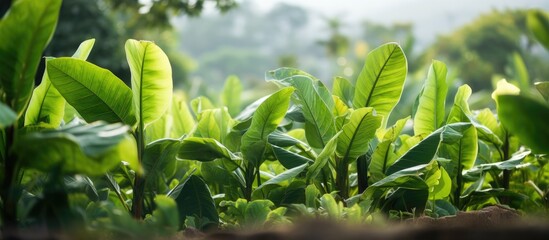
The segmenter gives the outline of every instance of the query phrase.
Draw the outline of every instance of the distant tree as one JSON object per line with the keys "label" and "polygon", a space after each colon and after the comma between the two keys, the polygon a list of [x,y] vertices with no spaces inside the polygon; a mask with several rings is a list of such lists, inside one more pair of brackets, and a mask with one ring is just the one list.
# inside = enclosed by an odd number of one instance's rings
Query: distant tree
{"label": "distant tree", "polygon": [[419,66],[418,61],[415,60],[416,54],[414,51],[415,41],[416,39],[413,33],[413,27],[412,23],[395,23],[390,25],[386,25],[377,23],[370,21],[365,21],[362,23],[364,40],[371,48],[379,46],[388,42],[396,42],[400,44],[403,49],[405,53],[408,60],[409,67],[409,71],[412,72],[416,70]]}
{"label": "distant tree", "polygon": [[518,10],[512,11],[494,11],[488,14],[482,15],[471,23],[460,28],[451,34],[439,37],[432,47],[428,48],[423,55],[422,60],[426,64],[433,58],[446,61],[450,68],[456,68],[458,77],[470,85],[475,90],[492,89],[491,79],[494,74],[505,75],[512,66],[512,53],[519,53],[525,61],[532,79],[547,76],[549,72],[546,67],[542,67],[543,60],[536,52],[534,47],[536,43],[526,27],[526,11]]}
{"label": "distant tree", "polygon": [[199,16],[203,10],[205,5],[209,3],[215,4],[215,6],[220,12],[225,12],[237,6],[236,0],[196,0],[192,1],[184,0],[153,0],[149,1],[129,0],[103,0],[111,6],[115,10],[125,12],[128,18],[127,20],[135,25],[139,25],[142,27],[171,27],[170,20],[173,16],[185,15],[190,16]]}
{"label": "distant tree", "polygon": [[325,18],[328,28],[330,34],[327,39],[317,41],[319,44],[325,47],[328,56],[333,57],[338,57],[346,55],[348,52],[350,42],[349,38],[341,33],[341,28],[342,22],[337,18]]}
{"label": "distant tree", "polygon": [[[146,13],[135,15],[137,7],[142,7],[137,0],[124,0],[120,1],[102,0],[91,1],[87,0],[67,0],[62,3],[58,24],[52,40],[44,53],[45,56],[70,56],[82,41],[91,38],[95,38],[96,42],[88,60],[111,71],[128,84],[130,80],[130,74],[125,57],[124,44],[127,39],[131,38],[155,41],[167,54],[171,62],[175,86],[181,87],[188,77],[188,73],[194,68],[194,62],[178,49],[178,36],[174,29],[169,25],[169,21],[164,22],[157,16],[151,17],[152,11],[156,11],[163,1],[151,1],[155,7]],[[180,14],[185,13],[196,17],[198,9],[183,10]],[[9,1],[1,0],[0,10],[9,9]],[[167,18],[176,7],[171,5],[165,12]],[[35,80],[39,83],[41,76],[40,72]],[[41,64],[39,71],[43,71],[45,65]],[[159,21],[157,25],[148,21]],[[225,11],[227,7],[219,6]]]}

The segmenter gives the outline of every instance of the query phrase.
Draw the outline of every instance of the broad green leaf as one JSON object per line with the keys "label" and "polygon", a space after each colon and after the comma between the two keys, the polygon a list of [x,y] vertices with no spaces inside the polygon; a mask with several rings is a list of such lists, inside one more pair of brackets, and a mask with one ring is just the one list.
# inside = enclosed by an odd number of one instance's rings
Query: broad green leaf
{"label": "broad green leaf", "polygon": [[245,219],[244,223],[247,225],[261,225],[266,221],[270,211],[271,211],[271,207],[274,207],[274,205],[271,201],[267,200],[253,200],[255,201],[248,202],[244,212],[244,219]]}
{"label": "broad green leaf", "polygon": [[444,121],[446,96],[448,89],[446,81],[447,70],[445,64],[439,61],[433,60],[426,80],[424,84],[422,92],[419,98],[419,104],[414,117],[414,134],[417,135],[425,133],[429,134],[430,133],[441,127]]}
{"label": "broad green leaf", "polygon": [[525,64],[523,59],[519,53],[515,52],[512,55],[512,59],[514,75],[514,80],[516,80],[521,90],[525,91],[523,92],[528,92],[530,87],[530,79],[527,68]]}
{"label": "broad green leaf", "polygon": [[148,144],[157,140],[161,139],[170,138],[173,121],[171,114],[171,106],[170,106],[167,111],[163,114],[161,118],[150,124],[144,134],[145,138],[145,144]]}
{"label": "broad green leaf", "polygon": [[265,78],[267,81],[274,80],[282,80],[291,77],[299,75],[308,77],[314,80],[318,80],[315,77],[308,73],[298,69],[286,67],[282,67],[284,68],[280,68],[273,70],[269,71],[265,73]]}
{"label": "broad green leaf", "polygon": [[313,161],[296,153],[286,150],[283,148],[273,145],[271,145],[274,155],[283,166],[288,169],[297,167],[298,166],[309,163],[312,163]]}
{"label": "broad green leaf", "polygon": [[[26,112],[24,124],[26,126],[43,122],[56,129],[61,123],[63,119],[65,110],[65,100],[57,90],[53,87],[46,71],[44,73],[40,85],[34,90]],[[95,38],[82,42],[72,57],[77,59],[86,60],[95,42]],[[46,58],[46,66],[48,62],[52,58]]]}
{"label": "broad green leaf", "polygon": [[416,145],[412,147],[395,161],[394,164],[387,168],[386,175],[390,175],[407,168],[414,167],[420,165],[429,163],[432,160],[436,153],[442,138],[441,134],[445,129],[447,127],[442,127],[435,131],[430,134],[422,140]]}
{"label": "broad green leaf", "polygon": [[334,107],[333,112],[334,117],[335,115],[335,129],[341,129],[343,126],[348,120],[348,116],[350,113],[349,107],[338,97],[334,95],[333,94]]}
{"label": "broad green leaf", "polygon": [[213,109],[214,107],[213,102],[212,104],[211,100],[206,97],[202,96],[200,96],[192,100],[191,101],[191,107],[194,113],[194,114],[198,116],[202,111],[209,109]]}
{"label": "broad green leaf", "polygon": [[299,174],[303,172],[308,165],[308,163],[306,163],[301,165],[287,170],[279,174],[274,177],[263,183],[257,188],[253,191],[257,191],[261,189],[266,186],[275,184],[280,184],[286,181],[291,180],[298,176]]}
{"label": "broad green leaf", "polygon": [[246,161],[257,167],[260,165],[263,160],[263,156],[266,146],[269,134],[273,132],[283,119],[290,104],[290,97],[294,90],[291,86],[278,91],[270,96],[263,102],[259,106],[253,115],[251,124],[249,128],[243,136],[241,142],[241,151]]}
{"label": "broad green leaf", "polygon": [[400,141],[400,145],[397,151],[396,152],[397,157],[401,156],[413,147],[420,143],[420,142],[428,136],[427,134],[423,134],[414,136],[410,136],[405,134],[403,134],[398,136],[398,137]]}
{"label": "broad green leaf", "polygon": [[338,97],[348,106],[352,106],[352,102],[355,90],[355,89],[351,82],[348,80],[344,78],[340,77],[335,77],[333,83],[332,94]]}
{"label": "broad green leaf", "polygon": [[474,165],[478,152],[478,141],[476,128],[470,123],[456,123],[454,124],[447,125],[444,134],[444,138],[439,151],[439,156],[452,160],[448,165],[444,165],[450,176],[454,178],[457,174],[461,174],[460,170],[465,170],[470,169]]}
{"label": "broad green leaf", "polygon": [[375,49],[368,54],[365,64],[356,81],[355,92],[353,100],[353,104],[356,109],[364,107],[372,107],[376,110],[377,114],[383,117],[382,128],[385,128],[387,121],[392,110],[400,99],[407,73],[407,63],[406,58],[400,46],[395,43],[388,43]]}
{"label": "broad green leaf", "polygon": [[437,184],[435,184],[432,190],[431,192],[430,190],[430,195],[429,199],[442,199],[447,197],[451,193],[452,185],[452,181],[449,175],[446,170],[442,167],[440,167],[438,171],[440,171],[440,178],[437,180]]}
{"label": "broad green leaf", "polygon": [[233,121],[226,107],[221,108],[203,110],[198,116],[197,130],[194,135],[197,136],[207,138],[212,138],[222,143],[224,143],[226,137],[229,133],[233,124]]}
{"label": "broad green leaf", "polygon": [[421,178],[417,176],[419,172],[423,170],[428,164],[418,165],[418,166],[396,172],[371,185],[360,195],[360,199],[363,200],[372,201],[372,206],[376,206],[383,199],[384,199],[383,195],[387,193],[388,189],[395,188],[411,190],[415,190],[428,191],[428,187],[426,183]]}
{"label": "broad green leaf", "polygon": [[167,56],[157,45],[152,42],[146,41],[140,41],[129,39],[125,45],[126,56],[131,73],[131,83],[133,95],[133,105],[138,122],[143,126],[143,130],[150,124],[160,118],[166,111],[172,98],[172,75],[171,66]]}
{"label": "broad green leaf", "polygon": [[315,161],[309,168],[306,174],[307,180],[308,181],[310,181],[314,179],[319,174],[329,161],[331,157],[332,156],[333,156],[336,150],[337,146],[338,140],[340,133],[337,133],[326,145],[318,155]]}
{"label": "broad green leaf", "polygon": [[179,230],[180,220],[177,209],[177,205],[174,199],[164,195],[155,195],[154,202],[156,207],[152,214],[151,218],[145,219],[156,225],[160,229],[162,234],[165,235],[171,236]]}
{"label": "broad green leaf", "polygon": [[0,102],[0,129],[2,129],[12,124],[16,121],[17,117],[16,113],[12,110],[6,105],[4,103]]}
{"label": "broad green leaf", "polygon": [[416,216],[421,215],[425,209],[427,202],[429,194],[428,189],[422,189],[418,190],[410,189],[399,188],[394,191],[387,193],[386,199],[381,209],[385,211],[390,211],[407,212]]}
{"label": "broad green leaf", "polygon": [[480,177],[472,184],[462,192],[460,198],[464,198],[469,196],[470,195],[474,192],[481,190],[485,179],[483,174],[481,177]]}
{"label": "broad green leaf", "polygon": [[316,209],[318,205],[317,202],[318,196],[320,195],[320,191],[313,185],[308,185],[305,190],[305,195],[306,199],[305,203],[307,207]]}
{"label": "broad green leaf", "polygon": [[504,95],[497,96],[498,106],[498,115],[503,125],[511,133],[519,137],[520,141],[532,149],[534,153],[549,153],[549,120],[549,107],[548,105],[537,101],[524,96]]}
{"label": "broad green leaf", "polygon": [[334,198],[331,194],[324,194],[320,199],[320,205],[327,213],[330,218],[334,219],[338,219],[342,217],[343,209],[343,205],[336,202]]}
{"label": "broad green leaf", "polygon": [[468,104],[468,100],[472,93],[471,89],[466,83],[458,88],[457,92],[455,95],[454,102],[447,119],[447,124],[461,122],[468,122],[470,121],[468,116],[472,115]]}
{"label": "broad green leaf", "polygon": [[456,215],[459,210],[448,201],[446,200],[435,200],[434,202],[435,206],[435,210],[434,213],[437,214],[438,217],[451,216]]}
{"label": "broad green leaf", "polygon": [[[400,133],[406,124],[410,116],[399,120],[390,128],[386,131],[382,141],[377,144],[376,148],[373,152],[369,167],[371,181],[376,182],[380,180],[385,177],[385,173],[389,167],[394,163],[398,156],[395,152],[395,146],[394,142],[397,140]],[[407,151],[410,147],[404,147]]]}
{"label": "broad green leaf", "polygon": [[393,142],[397,140],[399,138],[398,137],[404,128],[406,124],[410,118],[410,116],[405,117],[405,118],[397,120],[397,121],[389,130],[388,128],[384,135],[382,140],[385,141],[385,140],[389,140]]}
{"label": "broad green leaf", "polygon": [[314,84],[314,80],[308,76],[297,75],[273,82],[279,85],[284,86],[291,86],[296,88],[292,99],[301,109],[305,118],[305,131],[308,143],[313,147],[318,148],[323,148],[327,142],[336,133],[334,122],[334,118],[332,114],[332,108],[328,107],[333,104],[331,94],[329,98],[332,104],[328,104],[322,97]]}
{"label": "broad green leaf", "polygon": [[189,108],[185,100],[184,95],[176,93],[173,95],[172,108],[171,113],[173,120],[173,124],[171,134],[171,138],[179,138],[186,134],[190,134],[193,129],[195,125],[195,121]]}
{"label": "broad green leaf", "polygon": [[481,164],[474,167],[468,170],[467,170],[465,174],[476,174],[482,172],[493,170],[511,170],[529,166],[531,164],[527,163],[523,163],[523,160],[532,152],[528,151],[526,151],[512,156],[510,159],[503,161],[492,163]]}
{"label": "broad green leaf", "polygon": [[380,127],[382,121],[382,117],[377,115],[375,111],[371,108],[358,108],[351,115],[349,122],[343,126],[341,134],[339,134],[336,150],[336,154],[341,157],[344,164],[348,164],[356,160],[360,156],[366,153],[370,147],[370,142],[372,138],[374,138],[376,130]]}
{"label": "broad green leaf", "polygon": [[389,166],[393,164],[396,159],[396,155],[394,152],[394,144],[389,140],[385,140],[377,145],[377,146],[373,153],[369,167],[370,177],[371,181],[375,182],[380,180],[387,175],[385,173]]}
{"label": "broad green leaf", "polygon": [[0,92],[3,92],[0,100],[8,105],[15,111],[18,116],[21,116],[28,103],[34,87],[34,78],[43,52],[53,35],[62,1],[60,0],[45,0],[41,1],[23,0],[13,1],[10,8],[0,21],[0,64]]}
{"label": "broad green leaf", "polygon": [[113,123],[116,122],[122,122],[130,126],[134,125],[136,121],[132,106],[132,94],[130,89],[118,78],[112,72],[82,60],[69,58],[58,58],[48,61],[47,70],[50,80],[53,85],[71,106],[73,106],[84,119],[88,122],[92,122],[100,120]]}
{"label": "broad green leaf", "polygon": [[488,108],[484,108],[486,109],[481,110],[476,114],[475,118],[471,118],[471,123],[473,123],[477,129],[479,137],[479,139],[489,142],[497,146],[501,146],[503,144],[501,139],[505,138],[503,129],[497,120],[495,114]]}
{"label": "broad green leaf", "polygon": [[234,160],[239,160],[240,158],[229,150],[219,142],[217,140],[210,138],[188,137],[183,140],[179,149],[177,156],[180,159],[184,159],[202,161],[212,161],[216,159],[223,158]]}
{"label": "broad green leaf", "polygon": [[82,125],[77,123],[71,123],[57,130],[49,130],[27,134],[16,142],[15,148],[23,166],[48,172],[57,169],[66,174],[84,174],[97,176],[103,174],[118,164],[122,161],[127,161],[134,170],[141,172],[137,162],[137,151],[135,141],[132,136],[127,135],[128,127],[121,124],[106,124],[101,122],[98,122],[86,125]]}
{"label": "broad green leaf", "polygon": [[549,82],[537,82],[534,84],[537,90],[538,90],[545,100],[549,102]]}
{"label": "broad green leaf", "polygon": [[[181,146],[181,141],[177,139],[162,139],[148,144],[145,149],[142,162],[145,173],[145,180],[147,184],[149,184],[157,179],[162,179],[164,172],[168,169],[174,169],[171,171],[175,171],[176,160],[176,156],[179,150],[180,144]],[[173,176],[173,173],[169,174]]]}
{"label": "broad green leaf", "polygon": [[226,79],[225,84],[221,93],[221,101],[223,105],[227,107],[230,114],[236,116],[240,111],[241,104],[242,84],[237,76],[231,75]]}
{"label": "broad green leaf", "polygon": [[514,85],[510,83],[509,83],[504,79],[503,79],[499,81],[498,80],[496,89],[492,92],[491,97],[497,102],[495,103],[499,103],[497,97],[497,96],[502,95],[516,95],[520,94],[520,89]]}
{"label": "broad green leaf", "polygon": [[424,180],[418,177],[419,173],[425,169],[429,165],[427,164],[416,165],[416,166],[400,170],[394,173],[371,185],[371,187],[376,188],[385,188],[398,187],[417,190],[423,189],[427,189],[428,186],[426,185]]}
{"label": "broad green leaf", "polygon": [[210,191],[208,187],[200,177],[192,175],[184,184],[178,195],[175,199],[179,215],[179,221],[181,225],[189,217],[193,217],[202,222],[200,225],[205,227],[209,225],[217,226],[219,222],[219,217],[216,208],[214,200],[212,199]]}
{"label": "broad green leaf", "polygon": [[549,51],[549,17],[545,11],[539,10],[530,10],[527,15],[527,24],[528,28],[534,35],[539,42]]}
{"label": "broad green leaf", "polygon": [[293,137],[286,133],[279,131],[275,131],[268,135],[268,142],[279,147],[288,147],[300,144],[304,145],[305,143]]}

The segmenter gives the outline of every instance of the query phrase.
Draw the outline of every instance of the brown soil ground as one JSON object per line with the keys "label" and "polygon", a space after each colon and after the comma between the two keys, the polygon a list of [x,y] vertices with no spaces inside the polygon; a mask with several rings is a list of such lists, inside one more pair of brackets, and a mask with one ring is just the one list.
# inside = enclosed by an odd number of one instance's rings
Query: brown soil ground
{"label": "brown soil ground", "polygon": [[188,230],[180,236],[186,239],[225,240],[330,240],[348,240],[368,239],[377,240],[394,239],[427,240],[434,239],[454,240],[471,239],[488,240],[492,239],[499,240],[515,239],[534,240],[549,240],[549,223],[540,221],[527,221],[514,210],[499,206],[492,206],[479,211],[467,212],[460,212],[456,216],[452,216],[435,219],[428,217],[422,217],[402,223],[390,224],[386,227],[364,226],[348,226],[320,220],[301,222],[285,229],[267,230],[252,232],[238,232],[230,231],[205,234],[196,231]]}

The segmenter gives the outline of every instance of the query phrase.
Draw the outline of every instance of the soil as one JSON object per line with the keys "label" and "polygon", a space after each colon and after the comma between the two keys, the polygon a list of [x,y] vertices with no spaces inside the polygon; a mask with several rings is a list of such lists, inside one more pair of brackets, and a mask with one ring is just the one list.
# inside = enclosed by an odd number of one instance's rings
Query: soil
{"label": "soil", "polygon": [[389,224],[385,227],[365,226],[348,226],[323,220],[305,221],[284,229],[258,231],[254,232],[239,232],[229,231],[204,234],[194,230],[187,230],[182,234],[185,239],[228,240],[330,240],[342,240],[346,239],[353,240],[363,239],[382,240],[388,239],[425,240],[436,239],[453,240],[472,239],[487,240],[491,239],[504,240],[510,239],[549,240],[549,222],[525,220],[517,211],[501,206],[491,206],[478,211],[466,212],[459,212],[456,216],[452,216],[435,219],[428,217],[421,217],[401,223]]}

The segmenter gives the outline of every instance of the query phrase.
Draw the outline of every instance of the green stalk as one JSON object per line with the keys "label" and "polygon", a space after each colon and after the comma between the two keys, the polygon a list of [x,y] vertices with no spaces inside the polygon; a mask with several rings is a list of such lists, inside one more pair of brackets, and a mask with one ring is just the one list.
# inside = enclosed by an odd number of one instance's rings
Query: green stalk
{"label": "green stalk", "polygon": [[6,156],[4,164],[4,181],[2,185],[1,195],[3,203],[2,214],[3,227],[6,229],[10,229],[16,227],[17,223],[17,211],[16,213],[18,198],[18,194],[16,194],[17,189],[19,172],[20,168],[17,162],[17,157],[14,151],[10,151],[15,141],[16,133],[16,126],[11,126],[5,129],[6,144],[5,146],[6,152]]}
{"label": "green stalk", "polygon": [[371,149],[368,153],[359,157],[356,162],[357,168],[358,189],[358,192],[361,193],[365,191],[368,187],[368,162],[369,162],[371,158]]}
{"label": "green stalk", "polygon": [[[142,219],[143,215],[144,195],[145,179],[144,177],[136,173],[134,181],[133,191],[132,208],[132,214],[135,219]],[[140,121],[137,131],[135,135],[137,141],[138,153],[138,161],[141,165],[145,149],[144,129],[144,125],[142,121]]]}
{"label": "green stalk", "polygon": [[245,172],[245,177],[246,185],[244,191],[244,196],[246,200],[251,201],[252,189],[255,176],[254,177],[255,170],[254,172],[254,167],[251,166],[251,164],[246,164],[248,165]]}
{"label": "green stalk", "polygon": [[458,171],[456,180],[457,184],[457,188],[454,193],[454,205],[458,207],[458,209],[462,209],[460,207],[460,198],[463,186],[463,177],[462,175],[463,167],[460,163],[458,166]]}
{"label": "green stalk", "polygon": [[342,159],[336,159],[336,186],[340,196],[342,199],[346,199],[349,197],[348,180],[348,174],[349,176],[348,169],[348,164]]}

